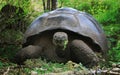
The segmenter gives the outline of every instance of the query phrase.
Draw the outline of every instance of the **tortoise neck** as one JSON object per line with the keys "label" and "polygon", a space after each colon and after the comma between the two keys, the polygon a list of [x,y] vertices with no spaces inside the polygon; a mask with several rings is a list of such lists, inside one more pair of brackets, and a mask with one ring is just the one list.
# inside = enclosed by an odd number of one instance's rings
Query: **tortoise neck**
{"label": "tortoise neck", "polygon": [[64,47],[58,46],[55,48],[55,51],[59,58],[60,56],[61,58],[65,57],[66,51],[62,49],[64,49]]}

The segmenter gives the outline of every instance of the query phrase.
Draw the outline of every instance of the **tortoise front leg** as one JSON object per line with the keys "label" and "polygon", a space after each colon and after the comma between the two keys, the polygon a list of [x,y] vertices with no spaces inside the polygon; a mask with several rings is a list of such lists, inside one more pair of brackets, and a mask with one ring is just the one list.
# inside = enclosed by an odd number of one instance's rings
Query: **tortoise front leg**
{"label": "tortoise front leg", "polygon": [[89,67],[92,66],[97,65],[99,59],[98,58],[91,48],[84,42],[81,40],[73,40],[70,46],[71,54],[72,60],[79,63],[80,62],[85,65]]}
{"label": "tortoise front leg", "polygon": [[17,64],[23,64],[23,63],[26,59],[37,58],[41,56],[42,54],[42,49],[43,51],[42,47],[38,46],[37,46],[30,45],[26,47],[21,49],[21,50],[16,53],[14,60]]}

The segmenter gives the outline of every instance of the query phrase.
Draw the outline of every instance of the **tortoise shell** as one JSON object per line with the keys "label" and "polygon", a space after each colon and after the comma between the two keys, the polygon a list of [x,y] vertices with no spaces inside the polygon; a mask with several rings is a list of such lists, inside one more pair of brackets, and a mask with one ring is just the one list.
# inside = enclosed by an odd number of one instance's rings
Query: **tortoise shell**
{"label": "tortoise shell", "polygon": [[[89,14],[85,12],[82,12],[72,8],[61,8],[57,9],[53,11],[51,11],[40,16],[31,23],[31,24],[25,33],[23,45],[26,46],[30,44],[26,42],[28,42],[33,39],[29,37],[35,37],[35,35],[41,35],[42,33],[42,32],[50,30],[52,31],[53,29],[53,31],[58,29],[65,30],[69,32],[73,32],[75,34],[79,34],[77,35],[83,36],[83,40],[85,38],[92,40],[92,43],[96,44],[99,48],[95,48],[96,50],[99,49],[100,52],[106,52],[108,49],[106,37],[104,33],[104,32],[100,26],[100,24]],[[75,37],[73,36],[72,36],[70,37]],[[29,38],[30,40],[27,39]]]}

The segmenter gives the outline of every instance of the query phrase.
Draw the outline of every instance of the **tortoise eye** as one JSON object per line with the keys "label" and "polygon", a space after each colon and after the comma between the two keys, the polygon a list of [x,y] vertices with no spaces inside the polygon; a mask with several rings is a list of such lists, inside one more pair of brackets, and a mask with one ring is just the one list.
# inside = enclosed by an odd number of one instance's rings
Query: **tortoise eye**
{"label": "tortoise eye", "polygon": [[58,38],[56,37],[58,36],[54,36],[54,39]]}
{"label": "tortoise eye", "polygon": [[62,39],[67,40],[67,37],[65,36],[63,36]]}

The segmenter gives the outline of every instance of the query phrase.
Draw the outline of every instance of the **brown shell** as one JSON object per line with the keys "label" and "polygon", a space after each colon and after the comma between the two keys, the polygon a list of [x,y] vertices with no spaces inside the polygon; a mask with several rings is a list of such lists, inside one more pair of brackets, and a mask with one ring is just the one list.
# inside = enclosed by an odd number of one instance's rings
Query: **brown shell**
{"label": "brown shell", "polygon": [[100,46],[102,52],[104,52],[108,49],[107,44],[106,36],[105,36],[104,32],[98,23],[90,14],[83,12],[77,10],[72,8],[60,8],[58,9],[57,9],[53,11],[46,13],[42,15],[32,22],[32,23],[25,33],[24,43],[26,43],[28,41],[27,38],[37,34],[39,34],[44,31],[49,30],[59,29],[63,29],[71,31],[84,36],[84,37],[88,37],[93,40],[94,43]]}

